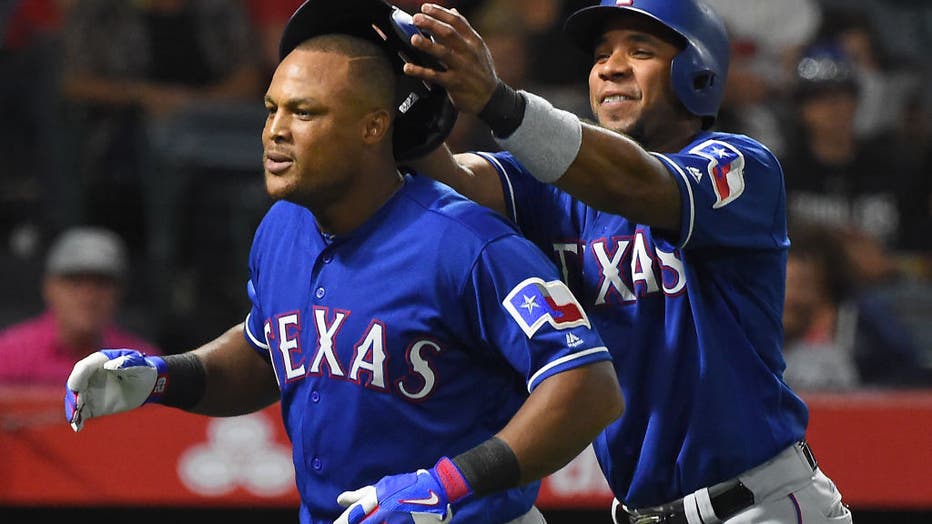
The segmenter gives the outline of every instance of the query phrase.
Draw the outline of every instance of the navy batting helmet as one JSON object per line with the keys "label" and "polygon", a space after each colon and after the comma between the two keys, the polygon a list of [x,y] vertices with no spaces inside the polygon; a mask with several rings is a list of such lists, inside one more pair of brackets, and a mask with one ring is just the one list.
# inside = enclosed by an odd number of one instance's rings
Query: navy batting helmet
{"label": "navy batting helmet", "polygon": [[569,17],[564,27],[565,33],[576,43],[587,51],[591,51],[601,35],[605,23],[614,15],[625,13],[637,13],[655,20],[682,37],[685,46],[673,59],[671,67],[671,80],[674,93],[690,113],[703,117],[710,126],[717,114],[723,98],[730,54],[730,45],[724,24],[712,9],[698,0],[602,0],[599,5],[580,9]]}
{"label": "navy batting helmet", "polygon": [[283,58],[304,41],[314,36],[331,33],[347,34],[372,41],[387,51],[386,55],[394,64],[398,79],[396,94],[396,114],[393,144],[395,158],[399,161],[414,159],[436,148],[447,138],[456,120],[457,112],[442,87],[412,78],[403,73],[403,65],[407,62],[442,70],[441,64],[431,57],[410,45],[410,37],[420,32],[414,25],[409,14],[382,0],[306,0],[292,15],[284,29],[279,48],[279,58]]}

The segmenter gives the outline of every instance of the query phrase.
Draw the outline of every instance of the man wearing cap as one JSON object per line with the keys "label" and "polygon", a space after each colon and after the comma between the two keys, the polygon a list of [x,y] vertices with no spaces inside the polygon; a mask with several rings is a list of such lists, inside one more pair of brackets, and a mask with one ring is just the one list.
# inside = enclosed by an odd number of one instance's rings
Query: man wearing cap
{"label": "man wearing cap", "polygon": [[63,232],[54,242],[48,251],[42,285],[42,293],[46,308],[41,315],[6,328],[0,334],[0,382],[7,384],[37,384],[61,386],[65,381],[75,361],[103,347],[134,347],[148,354],[160,354],[159,349],[149,342],[117,326],[115,321],[127,272],[126,250],[122,240],[113,232],[102,228],[78,227]]}
{"label": "man wearing cap", "polygon": [[895,153],[892,137],[880,135],[866,140],[857,135],[856,122],[861,85],[853,62],[840,45],[830,42],[819,42],[805,49],[797,65],[793,99],[798,125],[793,146],[784,157],[788,198],[788,213],[790,222],[814,222],[862,231],[879,246],[892,249],[905,246],[910,228],[909,202],[914,188],[910,183],[913,178],[910,162]]}

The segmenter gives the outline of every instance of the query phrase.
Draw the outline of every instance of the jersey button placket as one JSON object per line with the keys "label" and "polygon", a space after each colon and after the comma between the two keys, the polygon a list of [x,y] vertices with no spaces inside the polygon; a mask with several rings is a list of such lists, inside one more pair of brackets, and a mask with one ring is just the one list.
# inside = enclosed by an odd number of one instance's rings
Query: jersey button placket
{"label": "jersey button placket", "polygon": [[311,462],[311,468],[318,472],[322,470],[322,461],[318,458],[315,457]]}
{"label": "jersey button placket", "polygon": [[314,288],[313,295],[318,301],[324,298],[326,291],[325,287],[321,284],[323,280],[323,266],[329,264],[333,261],[334,257],[332,246],[325,249],[318,257],[315,263],[315,267],[311,281],[311,284]]}

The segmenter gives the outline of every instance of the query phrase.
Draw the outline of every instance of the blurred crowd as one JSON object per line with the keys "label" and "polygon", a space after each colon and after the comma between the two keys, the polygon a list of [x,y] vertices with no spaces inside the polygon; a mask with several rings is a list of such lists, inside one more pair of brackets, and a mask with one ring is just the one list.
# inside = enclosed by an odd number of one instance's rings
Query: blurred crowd
{"label": "blurred crowd", "polygon": [[[269,204],[262,187],[260,133],[265,116],[262,97],[276,62],[279,33],[300,0],[2,0],[0,6],[0,270],[3,274],[0,308],[0,340],[17,350],[30,351],[30,337],[10,336],[8,330],[41,317],[51,327],[48,282],[64,275],[66,284],[96,283],[115,291],[97,324],[120,326],[168,354],[186,350],[241,319],[248,310],[246,258],[254,229]],[[707,0],[725,21],[732,39],[731,69],[717,129],[751,135],[771,148],[784,165],[792,247],[789,251],[785,324],[787,381],[800,390],[932,386],[932,88],[932,64],[923,51],[932,48],[932,3],[918,0]],[[590,60],[564,41],[560,26],[570,12],[596,2],[573,0],[449,0],[437,2],[461,10],[489,44],[500,76],[511,85],[541,94],[558,106],[591,120],[586,81]],[[57,241],[90,228],[97,242],[119,243],[119,261],[65,273],[52,263]],[[461,115],[448,142],[455,152],[497,147],[480,121]],[[413,13],[422,1],[400,0],[393,3]]]}

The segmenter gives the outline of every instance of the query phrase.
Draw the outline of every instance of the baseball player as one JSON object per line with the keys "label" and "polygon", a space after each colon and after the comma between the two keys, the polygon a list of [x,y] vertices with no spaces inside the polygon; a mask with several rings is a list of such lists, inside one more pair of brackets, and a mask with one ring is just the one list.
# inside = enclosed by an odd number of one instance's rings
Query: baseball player
{"label": "baseball player", "polygon": [[804,438],[809,414],[803,401],[783,382],[781,315],[788,244],[782,168],[770,150],[750,137],[711,131],[723,96],[729,58],[729,40],[718,16],[697,0],[606,0],[575,12],[565,23],[565,33],[593,58],[589,82],[591,107],[601,126],[588,124],[531,93],[517,92],[499,80],[484,42],[458,12],[426,3],[414,18],[416,26],[434,35],[434,41],[414,35],[412,45],[440,60],[441,69],[405,65],[406,74],[446,87],[458,110],[481,117],[507,152],[463,154],[452,159],[446,147],[416,163],[428,173],[509,216],[531,240],[550,253],[610,347],[627,404],[625,414],[598,437],[594,449],[617,500],[613,512],[616,523],[778,523],[851,522],[851,517],[832,481],[821,472]]}
{"label": "baseball player", "polygon": [[[212,416],[241,415],[281,400],[282,420],[292,444],[302,523],[467,522],[531,524],[544,521],[534,505],[541,477],[566,464],[622,411],[622,396],[608,352],[590,320],[546,256],[500,216],[428,178],[399,173],[395,162],[426,146],[434,150],[448,134],[453,121],[435,122],[451,110],[418,110],[450,104],[445,91],[416,82],[418,91],[408,91],[401,60],[418,60],[417,51],[408,47],[406,36],[416,31],[407,16],[380,0],[308,1],[294,14],[283,35],[280,62],[265,97],[268,115],[263,134],[266,191],[276,200],[254,234],[247,291],[253,305],[244,323],[192,352],[160,358],[125,349],[100,351],[77,363],[67,383],[66,416],[77,431],[89,419],[154,402]],[[395,125],[416,134],[411,142],[393,141]]]}

